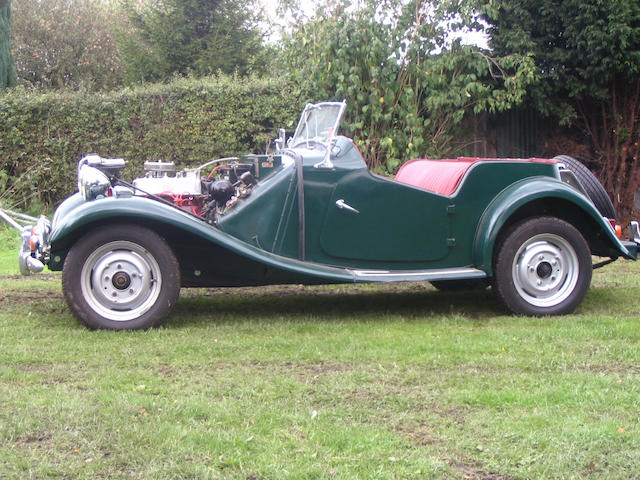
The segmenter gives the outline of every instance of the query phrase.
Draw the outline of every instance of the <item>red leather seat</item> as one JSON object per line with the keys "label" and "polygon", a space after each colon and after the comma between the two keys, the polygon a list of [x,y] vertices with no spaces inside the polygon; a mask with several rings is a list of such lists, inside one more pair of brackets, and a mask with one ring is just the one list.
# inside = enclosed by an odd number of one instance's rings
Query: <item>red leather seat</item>
{"label": "red leather seat", "polygon": [[404,163],[395,176],[395,180],[413,186],[446,196],[452,195],[455,191],[460,183],[461,179],[472,164],[476,163],[480,159],[462,158],[457,159],[436,160],[422,159],[417,159]]}

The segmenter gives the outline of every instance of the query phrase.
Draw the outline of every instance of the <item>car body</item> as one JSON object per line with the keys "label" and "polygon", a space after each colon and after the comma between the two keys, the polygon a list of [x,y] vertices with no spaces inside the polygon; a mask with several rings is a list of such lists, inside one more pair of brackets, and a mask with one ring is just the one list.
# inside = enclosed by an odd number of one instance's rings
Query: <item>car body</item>
{"label": "car body", "polygon": [[282,130],[273,153],[215,160],[197,168],[175,172],[171,163],[146,162],[147,175],[128,183],[119,177],[125,161],[88,155],[79,162],[79,191],[60,204],[50,222],[44,218],[22,235],[21,270],[25,273],[43,268],[63,271],[63,288],[67,302],[78,318],[91,328],[132,329],[156,326],[170,311],[181,287],[243,286],[247,285],[427,281],[443,289],[493,286],[511,312],[528,315],[552,315],[569,313],[580,303],[590,285],[593,255],[610,258],[636,259],[639,236],[636,222],[632,241],[619,240],[614,221],[603,216],[565,162],[557,159],[489,159],[413,160],[403,165],[394,179],[372,174],[352,140],[337,134],[347,104],[341,101],[306,105],[293,137],[286,142]]}

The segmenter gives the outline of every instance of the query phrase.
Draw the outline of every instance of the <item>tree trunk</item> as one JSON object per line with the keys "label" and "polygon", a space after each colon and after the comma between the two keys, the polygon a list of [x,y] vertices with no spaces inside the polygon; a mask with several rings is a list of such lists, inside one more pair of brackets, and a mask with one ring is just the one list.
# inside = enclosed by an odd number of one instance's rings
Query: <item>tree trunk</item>
{"label": "tree trunk", "polygon": [[604,187],[612,198],[618,217],[619,223],[626,225],[633,216],[639,213],[634,206],[634,197],[640,185],[640,78],[629,84],[616,84],[611,87],[610,99],[583,109],[583,119],[599,163],[599,177]]}
{"label": "tree trunk", "polygon": [[9,0],[0,0],[0,92],[7,87],[15,86],[17,82],[13,61],[10,49],[10,4]]}

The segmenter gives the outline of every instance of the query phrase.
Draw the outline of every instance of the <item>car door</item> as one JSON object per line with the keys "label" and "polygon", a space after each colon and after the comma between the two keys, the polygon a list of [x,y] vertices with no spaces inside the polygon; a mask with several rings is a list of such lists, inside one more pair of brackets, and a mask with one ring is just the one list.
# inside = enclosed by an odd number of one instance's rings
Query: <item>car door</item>
{"label": "car door", "polygon": [[449,239],[451,210],[449,198],[397,182],[393,180],[375,175],[364,169],[352,173],[339,180],[332,193],[321,233],[320,244],[325,254],[340,259],[386,262],[426,262],[440,260],[447,256],[453,241]]}

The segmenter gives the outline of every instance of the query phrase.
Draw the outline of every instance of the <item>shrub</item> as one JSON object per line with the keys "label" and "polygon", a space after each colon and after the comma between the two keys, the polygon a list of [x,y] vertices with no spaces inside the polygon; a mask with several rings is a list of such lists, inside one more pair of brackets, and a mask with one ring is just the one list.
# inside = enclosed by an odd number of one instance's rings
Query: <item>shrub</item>
{"label": "shrub", "polygon": [[115,31],[126,28],[126,22],[120,14],[115,2],[104,0],[21,0],[13,3],[12,18],[12,43],[19,84],[45,88],[90,89],[113,89],[123,85],[123,70],[115,39]]}
{"label": "shrub", "polygon": [[173,161],[179,166],[194,166],[218,157],[263,151],[269,139],[275,137],[278,127],[293,128],[301,107],[300,102],[283,82],[275,79],[240,79],[232,77],[219,76],[200,79],[178,79],[168,84],[159,84],[107,93],[70,92],[31,93],[21,88],[14,89],[0,98],[0,171],[6,172],[5,189],[13,190],[12,207],[27,208],[34,202],[52,205],[74,191],[77,160],[85,153],[96,153],[105,157],[122,157],[129,161],[123,175],[124,179],[140,173],[145,160]]}
{"label": "shrub", "polygon": [[[505,111],[520,103],[533,76],[533,63],[527,55],[518,53],[493,58],[492,53],[475,46],[464,46],[460,39],[451,39],[452,33],[463,28],[460,9],[447,2],[432,0],[413,0],[402,2],[391,0],[365,0],[354,5],[348,0],[324,0],[316,2],[317,10],[312,18],[298,17],[290,34],[285,36],[285,57],[290,73],[317,98],[348,99],[349,107],[345,117],[345,129],[351,134],[370,168],[380,173],[393,173],[406,160],[417,157],[456,155],[465,147],[463,120],[475,114]],[[481,28],[479,24],[468,19],[467,28]],[[290,2],[292,18],[297,7]],[[474,18],[473,9],[465,8],[470,16]]]}

